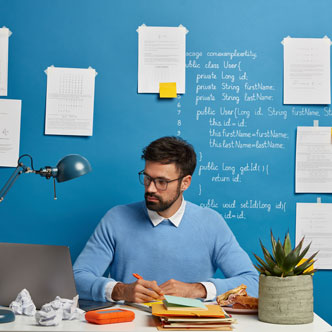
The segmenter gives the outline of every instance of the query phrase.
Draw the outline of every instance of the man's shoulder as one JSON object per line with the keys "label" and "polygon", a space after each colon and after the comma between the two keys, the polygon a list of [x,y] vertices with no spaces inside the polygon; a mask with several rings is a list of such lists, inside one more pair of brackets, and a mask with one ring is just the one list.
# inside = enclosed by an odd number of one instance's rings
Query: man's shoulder
{"label": "man's shoulder", "polygon": [[126,204],[117,205],[109,209],[106,214],[113,213],[133,213],[142,212],[145,210],[145,206],[144,201],[139,201],[141,202],[137,202]]}
{"label": "man's shoulder", "polygon": [[115,219],[132,218],[138,216],[146,215],[146,209],[144,201],[140,201],[142,202],[138,202],[127,204],[121,205],[117,205],[108,210],[103,219]]}
{"label": "man's shoulder", "polygon": [[193,223],[201,230],[207,231],[209,235],[217,234],[215,233],[221,231],[223,232],[229,229],[228,225],[222,215],[217,211],[211,208],[207,207],[203,207],[188,201],[186,203],[186,217]]}
{"label": "man's shoulder", "polygon": [[209,224],[222,223],[222,224],[226,223],[222,215],[217,211],[211,208],[207,207],[203,207],[191,202],[187,201],[186,202],[186,215],[190,217],[190,219],[197,220],[200,224],[203,220],[204,221]]}
{"label": "man's shoulder", "polygon": [[194,213],[196,214],[209,216],[218,218],[222,218],[222,216],[220,214],[220,213],[213,209],[208,207],[203,207],[194,203],[190,202],[191,201],[186,201],[186,208],[189,213]]}

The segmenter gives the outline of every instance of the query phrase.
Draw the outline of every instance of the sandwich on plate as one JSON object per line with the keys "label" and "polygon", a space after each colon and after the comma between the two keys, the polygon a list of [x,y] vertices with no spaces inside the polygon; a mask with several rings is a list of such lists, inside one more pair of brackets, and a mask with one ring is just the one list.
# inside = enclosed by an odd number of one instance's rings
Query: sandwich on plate
{"label": "sandwich on plate", "polygon": [[241,285],[222,294],[218,296],[217,297],[217,303],[221,306],[230,306],[235,309],[257,309],[258,307],[258,298],[252,297],[248,295],[246,289],[246,285],[242,284]]}

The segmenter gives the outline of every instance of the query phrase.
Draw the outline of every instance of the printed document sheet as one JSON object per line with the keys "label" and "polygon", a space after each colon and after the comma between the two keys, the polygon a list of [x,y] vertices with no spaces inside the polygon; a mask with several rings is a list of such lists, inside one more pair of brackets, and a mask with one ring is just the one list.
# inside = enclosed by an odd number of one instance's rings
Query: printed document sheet
{"label": "printed document sheet", "polygon": [[331,104],[330,74],[330,46],[331,42],[329,38],[288,38],[283,39],[284,49],[284,104]]}
{"label": "printed document sheet", "polygon": [[19,154],[20,133],[21,111],[21,100],[0,99],[0,166],[7,167],[16,167],[18,162]]}
{"label": "printed document sheet", "polygon": [[138,93],[159,93],[159,83],[163,83],[176,82],[177,94],[185,94],[185,45],[187,29],[183,26],[175,27],[148,27],[143,25],[138,28],[139,39],[138,56],[139,61],[138,66]]}
{"label": "printed document sheet", "polygon": [[305,236],[303,247],[304,249],[311,241],[310,251],[306,254],[306,258],[308,258],[317,251],[319,251],[318,255],[315,258],[314,268],[319,269],[332,269],[332,204],[328,203],[296,203],[296,244]]}
{"label": "printed document sheet", "polygon": [[9,29],[5,27],[1,28],[0,29],[0,96],[7,96],[8,76],[8,51],[9,37],[11,33]]}
{"label": "printed document sheet", "polygon": [[295,193],[332,193],[332,152],[331,131],[331,127],[297,127],[296,158],[296,176]]}
{"label": "printed document sheet", "polygon": [[48,67],[47,72],[47,95],[46,106],[45,129],[45,134],[52,135],[65,135],[92,136],[93,130],[94,95],[96,71],[92,68],[86,69]]}

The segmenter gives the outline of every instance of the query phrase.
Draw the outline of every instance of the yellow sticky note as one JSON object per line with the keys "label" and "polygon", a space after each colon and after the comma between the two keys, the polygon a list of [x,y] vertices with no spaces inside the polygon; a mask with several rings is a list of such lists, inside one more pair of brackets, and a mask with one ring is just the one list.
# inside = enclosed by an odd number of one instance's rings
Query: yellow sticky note
{"label": "yellow sticky note", "polygon": [[173,82],[169,83],[159,83],[159,86],[160,98],[176,98],[177,96],[176,86],[176,82]]}

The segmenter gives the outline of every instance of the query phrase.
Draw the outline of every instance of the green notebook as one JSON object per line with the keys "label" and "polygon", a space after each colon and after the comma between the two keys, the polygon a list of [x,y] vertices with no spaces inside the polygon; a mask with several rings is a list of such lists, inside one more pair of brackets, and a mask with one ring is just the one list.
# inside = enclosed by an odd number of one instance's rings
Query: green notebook
{"label": "green notebook", "polygon": [[203,304],[201,300],[197,299],[173,296],[168,295],[164,295],[165,300],[163,300],[164,307],[168,310],[207,310],[207,307]]}

